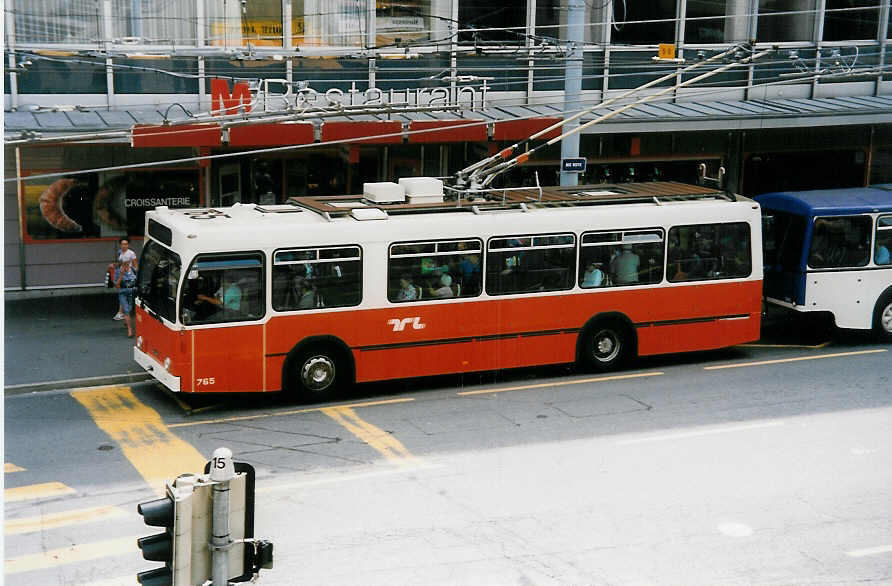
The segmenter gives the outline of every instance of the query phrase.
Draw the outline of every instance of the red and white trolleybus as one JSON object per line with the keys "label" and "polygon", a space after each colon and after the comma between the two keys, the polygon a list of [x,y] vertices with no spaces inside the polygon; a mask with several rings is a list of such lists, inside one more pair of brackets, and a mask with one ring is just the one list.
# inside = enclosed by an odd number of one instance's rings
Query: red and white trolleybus
{"label": "red and white trolleybus", "polygon": [[146,238],[138,279],[135,360],[164,385],[177,392],[292,391],[311,401],[331,397],[341,387],[357,382],[572,362],[597,370],[611,370],[637,356],[718,348],[759,339],[762,277],[760,209],[753,201],[704,187],[672,183],[653,183],[495,190],[443,194],[442,182],[415,178],[404,184],[367,184],[364,195],[292,198],[289,203],[188,210],[159,208],[146,214]]}

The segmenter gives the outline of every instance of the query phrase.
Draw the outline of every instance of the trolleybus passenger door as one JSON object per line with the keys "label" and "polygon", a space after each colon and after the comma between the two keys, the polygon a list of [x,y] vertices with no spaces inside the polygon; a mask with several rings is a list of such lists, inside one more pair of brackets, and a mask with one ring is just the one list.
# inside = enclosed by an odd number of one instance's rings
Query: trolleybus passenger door
{"label": "trolleybus passenger door", "polygon": [[808,222],[806,217],[791,213],[763,208],[763,232],[764,278],[763,285],[765,297],[791,304],[803,305],[805,297],[805,276],[806,269],[805,260],[808,243],[806,229]]}

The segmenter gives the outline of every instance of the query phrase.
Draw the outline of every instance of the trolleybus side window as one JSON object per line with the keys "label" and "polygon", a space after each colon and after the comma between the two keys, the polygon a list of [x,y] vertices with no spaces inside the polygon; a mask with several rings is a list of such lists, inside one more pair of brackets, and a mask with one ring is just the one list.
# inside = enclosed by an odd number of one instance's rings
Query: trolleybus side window
{"label": "trolleybus side window", "polygon": [[671,282],[736,278],[750,276],[752,268],[751,261],[750,227],[746,222],[676,226],[669,229],[667,273]]}
{"label": "trolleybus side window", "polygon": [[872,221],[871,217],[866,215],[856,216],[822,217],[815,218],[808,261],[809,266],[813,268],[833,268],[865,266],[869,262]]}
{"label": "trolleybus side window", "polygon": [[661,282],[663,277],[664,231],[660,229],[593,232],[583,234],[582,238],[579,267],[579,285],[583,288],[652,284]]}
{"label": "trolleybus side window", "polygon": [[476,238],[456,240],[396,243],[390,246],[388,262],[388,300],[395,303],[432,300],[456,297],[474,297],[480,295],[482,287],[481,256],[482,242]]}
{"label": "trolleybus side window", "polygon": [[523,235],[493,238],[488,241],[487,266],[487,281],[486,290],[489,295],[566,290],[572,288],[575,275],[576,239],[574,234],[554,234],[552,235]]}
{"label": "trolleybus side window", "polygon": [[137,294],[146,307],[170,322],[176,322],[176,301],[177,289],[180,277],[181,261],[179,256],[153,240],[147,240],[142,252],[138,273]]}
{"label": "trolleybus side window", "polygon": [[362,258],[360,246],[352,246],[279,250],[274,253],[272,280],[272,308],[278,311],[288,311],[321,308],[355,306],[361,302],[362,294]]}
{"label": "trolleybus side window", "polygon": [[234,254],[210,254],[198,256],[189,269],[183,290],[182,303],[182,319],[184,324],[204,324],[254,320],[264,316],[263,273],[263,255],[259,253],[236,253]]}
{"label": "trolleybus side window", "polygon": [[892,215],[877,217],[877,223],[874,252],[874,262],[878,265],[888,265],[892,264],[892,260],[890,260],[890,253],[892,253]]}

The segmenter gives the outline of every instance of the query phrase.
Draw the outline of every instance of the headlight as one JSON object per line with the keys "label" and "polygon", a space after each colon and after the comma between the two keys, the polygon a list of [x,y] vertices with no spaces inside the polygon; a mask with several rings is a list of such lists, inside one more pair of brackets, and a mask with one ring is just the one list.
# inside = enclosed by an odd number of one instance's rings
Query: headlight
{"label": "headlight", "polygon": [[166,370],[169,370],[171,362],[171,359],[168,357],[166,357],[164,361],[163,365]]}
{"label": "headlight", "polygon": [[143,340],[142,336],[137,336],[136,343],[137,348],[138,348],[141,350],[143,346]]}

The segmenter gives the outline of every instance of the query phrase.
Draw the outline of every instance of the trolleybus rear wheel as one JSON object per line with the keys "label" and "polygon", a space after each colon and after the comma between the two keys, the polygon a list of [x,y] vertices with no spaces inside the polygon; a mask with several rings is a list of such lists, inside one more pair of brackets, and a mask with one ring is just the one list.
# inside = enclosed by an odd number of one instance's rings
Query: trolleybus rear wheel
{"label": "trolleybus rear wheel", "polygon": [[589,369],[603,372],[617,369],[628,359],[632,350],[631,336],[626,326],[617,320],[608,320],[594,323],[587,330],[582,339],[580,357],[582,364]]}

